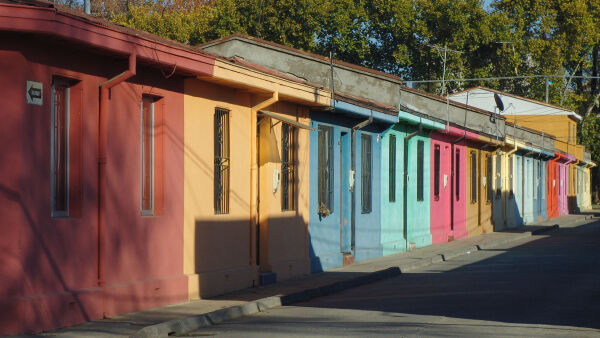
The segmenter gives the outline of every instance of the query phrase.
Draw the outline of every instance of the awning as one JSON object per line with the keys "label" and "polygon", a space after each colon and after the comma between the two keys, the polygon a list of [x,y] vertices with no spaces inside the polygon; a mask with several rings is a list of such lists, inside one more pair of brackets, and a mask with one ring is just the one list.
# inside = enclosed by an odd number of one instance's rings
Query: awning
{"label": "awning", "polygon": [[281,121],[288,124],[296,127],[313,131],[319,131],[319,130],[308,125],[300,123],[289,118],[287,118],[275,113],[263,110],[260,110],[259,113],[266,115],[270,117]]}

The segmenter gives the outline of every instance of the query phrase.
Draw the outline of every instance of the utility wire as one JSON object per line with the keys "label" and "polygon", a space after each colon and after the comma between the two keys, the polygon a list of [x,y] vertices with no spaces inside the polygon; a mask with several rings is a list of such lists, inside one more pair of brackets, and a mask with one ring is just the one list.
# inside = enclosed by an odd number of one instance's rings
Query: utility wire
{"label": "utility wire", "polygon": [[[520,79],[537,78],[565,78],[569,77],[572,78],[595,79],[600,79],[600,76],[578,76],[556,75],[524,75],[522,76],[514,76],[496,77],[474,78],[452,79],[445,79],[444,82],[458,82],[481,81],[508,80]],[[442,80],[402,80],[403,82],[408,83],[435,83],[442,82]]]}

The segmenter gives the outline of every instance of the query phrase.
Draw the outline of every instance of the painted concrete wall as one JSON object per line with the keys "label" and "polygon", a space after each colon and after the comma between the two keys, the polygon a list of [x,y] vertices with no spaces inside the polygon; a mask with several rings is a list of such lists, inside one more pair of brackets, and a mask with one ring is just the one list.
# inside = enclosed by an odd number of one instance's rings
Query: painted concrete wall
{"label": "painted concrete wall", "polygon": [[513,167],[512,172],[512,195],[509,193],[507,200],[506,212],[507,216],[507,227],[510,228],[518,227],[523,225],[523,190],[522,188],[523,184],[522,165],[523,157],[519,154],[516,153],[511,155],[513,159],[512,164]]}
{"label": "painted concrete wall", "polygon": [[[405,251],[406,247],[406,241],[404,237],[404,213],[403,206],[404,196],[403,192],[404,186],[404,168],[403,153],[405,132],[401,130],[399,126],[395,125],[384,133],[381,140],[382,145],[381,160],[381,242],[383,256]],[[394,201],[390,201],[390,151],[390,135],[394,135],[396,140],[395,165],[395,196]]]}
{"label": "painted concrete wall", "polygon": [[[492,216],[492,201],[487,201],[487,190],[486,155],[493,154],[489,151],[481,149],[482,145],[478,143],[467,141],[467,151],[468,155],[467,160],[467,192],[468,196],[467,209],[467,231],[469,236],[476,235],[493,231]],[[476,185],[477,196],[475,201],[471,194],[472,185],[471,174],[475,171],[477,186]],[[474,151],[477,161],[477,165],[474,169],[470,162]]]}
{"label": "painted concrete wall", "polygon": [[[466,183],[465,179],[466,175],[465,141],[463,140],[456,144],[451,143],[459,138],[439,132],[431,132],[431,162],[430,171],[431,179],[430,181],[431,187],[430,191],[431,195],[431,231],[433,244],[447,242],[451,240],[461,238],[467,236],[466,225],[466,208],[465,199]],[[439,196],[434,196],[435,172],[435,156],[436,146],[439,146],[440,154],[439,189]],[[459,161],[460,162],[456,162],[457,152]],[[458,177],[459,182],[455,181]]]}
{"label": "painted concrete wall", "polygon": [[[185,81],[185,138],[183,144],[185,150],[184,199],[184,271],[189,279],[189,297],[192,299],[214,295],[258,284],[258,268],[252,250],[254,245],[249,225],[250,209],[250,127],[250,108],[253,103],[251,94],[193,79]],[[229,214],[214,214],[214,115],[216,107],[230,110],[230,169]]]}
{"label": "painted concrete wall", "polygon": [[[310,137],[310,194],[309,249],[311,272],[318,272],[341,266],[343,262],[344,253],[352,255],[352,259],[357,261],[382,256],[381,231],[381,194],[380,190],[381,178],[380,173],[381,141],[378,137],[378,126],[372,125],[356,132],[355,172],[354,177],[354,211],[352,211],[352,192],[349,185],[351,164],[351,128],[362,120],[342,117],[337,114],[318,112],[311,112],[311,126],[318,129],[319,125],[333,126],[333,209],[327,217],[318,213],[318,132],[312,131]],[[371,134],[372,164],[372,211],[364,214],[361,207],[362,172],[361,155],[361,138],[363,134]],[[354,217],[354,248],[352,248],[352,217]]]}
{"label": "painted concrete wall", "polygon": [[[452,101],[448,105],[444,98],[411,89],[403,86],[401,79],[379,72],[341,62],[334,61],[333,66],[335,90],[341,92],[368,99],[391,106],[400,106],[443,121],[447,120],[451,123],[491,135],[499,135],[504,129],[504,121],[501,117],[494,122],[490,121],[489,114],[469,109]],[[294,49],[247,36],[239,35],[209,42],[201,46],[210,52],[229,57],[242,57],[247,61],[277,70],[287,75],[319,84],[324,87],[331,88],[331,67],[329,59],[322,56],[307,53]]]}
{"label": "painted concrete wall", "polygon": [[564,215],[568,214],[568,202],[567,197],[569,181],[568,178],[568,165],[563,163],[559,163],[558,166],[559,176],[559,180],[558,182],[559,186],[558,203],[558,207],[559,215]]}
{"label": "painted concrete wall", "polygon": [[[0,271],[0,334],[46,330],[112,315],[186,300],[187,291],[181,256],[183,173],[183,152],[180,141],[183,134],[183,81],[177,75],[166,81],[157,70],[138,66],[136,77],[113,88],[107,107],[107,181],[104,266],[105,288],[98,287],[98,159],[97,155],[98,141],[99,84],[126,70],[127,60],[104,55],[99,56],[80,48],[74,49],[65,44],[58,46],[51,38],[1,33],[0,38],[0,88],[7,99],[3,104],[3,122],[0,126],[0,211],[5,223],[0,244],[4,253]],[[70,142],[69,217],[51,217],[50,203],[51,105],[51,87],[54,76],[70,79],[70,138]],[[163,164],[162,176],[164,202],[161,214],[154,216],[141,216],[140,190],[140,106],[143,93],[161,96],[164,119],[157,127],[157,138],[164,143],[156,144],[155,151],[162,148]],[[25,89],[28,79],[43,84],[42,106],[26,104]]]}
{"label": "painted concrete wall", "polygon": [[[261,270],[276,273],[278,281],[309,273],[308,248],[308,206],[309,130],[296,128],[297,143],[292,145],[295,149],[296,162],[294,187],[295,191],[295,204],[292,210],[282,210],[282,177],[281,153],[282,123],[273,118],[265,117],[260,122],[258,158],[259,162],[259,210],[260,244],[259,253]],[[305,125],[309,125],[308,108],[296,104],[285,102],[278,102],[268,108],[272,112],[299,122]]]}
{"label": "painted concrete wall", "polygon": [[[430,143],[428,132],[424,132],[424,134],[413,137],[408,141],[408,165],[407,170],[408,174],[407,193],[407,231],[407,239],[409,243],[413,243],[418,247],[424,247],[432,244],[432,239],[430,229],[430,171],[431,159],[429,155]],[[423,201],[417,201],[417,149],[419,140],[424,143]],[[409,134],[417,130],[415,127],[406,125],[401,126],[405,133]]]}

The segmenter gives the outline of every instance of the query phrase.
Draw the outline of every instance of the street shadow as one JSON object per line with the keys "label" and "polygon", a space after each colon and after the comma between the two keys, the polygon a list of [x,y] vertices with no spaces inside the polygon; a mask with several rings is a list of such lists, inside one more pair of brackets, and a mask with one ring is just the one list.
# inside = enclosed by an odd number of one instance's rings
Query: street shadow
{"label": "street shadow", "polygon": [[596,222],[579,226],[559,229],[528,243],[508,249],[497,249],[481,250],[490,258],[448,270],[442,265],[435,265],[423,272],[406,273],[399,277],[349,291],[342,296],[323,297],[306,303],[295,304],[308,308],[329,308],[378,311],[389,313],[404,313],[414,315],[427,315],[523,324],[541,324],[583,327],[600,329],[600,323],[597,316],[600,310],[600,291],[597,280],[600,275],[600,223]]}

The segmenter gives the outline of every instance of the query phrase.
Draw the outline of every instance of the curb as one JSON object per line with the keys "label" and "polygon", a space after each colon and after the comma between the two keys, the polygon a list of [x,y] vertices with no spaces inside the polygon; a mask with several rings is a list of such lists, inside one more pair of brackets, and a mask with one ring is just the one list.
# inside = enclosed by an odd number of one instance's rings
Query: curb
{"label": "curb", "polygon": [[[474,252],[484,250],[558,229],[559,225],[555,224],[551,226],[521,233],[515,236],[461,248],[451,250],[407,263],[374,272],[347,280],[337,282],[319,287],[304,290],[284,295],[264,298],[241,305],[231,307],[196,316],[173,320],[145,327],[131,336],[132,338],[162,337],[185,334],[203,327],[211,326],[216,324],[265,311],[272,308],[288,305],[339,292],[401,275],[402,273],[439,263]],[[582,219],[566,223],[570,224],[593,218],[593,214]]]}

